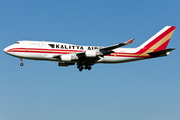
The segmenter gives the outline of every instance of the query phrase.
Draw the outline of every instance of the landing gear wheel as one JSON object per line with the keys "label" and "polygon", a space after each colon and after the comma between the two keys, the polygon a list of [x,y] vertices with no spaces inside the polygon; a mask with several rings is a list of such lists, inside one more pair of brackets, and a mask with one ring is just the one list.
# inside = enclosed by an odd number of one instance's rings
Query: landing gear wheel
{"label": "landing gear wheel", "polygon": [[91,70],[92,67],[90,66],[89,65],[88,70]]}
{"label": "landing gear wheel", "polygon": [[79,69],[81,66],[82,65],[78,65],[77,68]]}
{"label": "landing gear wheel", "polygon": [[83,69],[83,67],[80,67],[79,69],[80,73]]}
{"label": "landing gear wheel", "polygon": [[21,64],[20,62],[20,66],[23,66],[24,65],[23,62],[22,58],[20,58]]}
{"label": "landing gear wheel", "polygon": [[85,69],[85,70],[89,68],[88,67],[86,64]]}
{"label": "landing gear wheel", "polygon": [[85,68],[86,69],[91,70],[92,67],[90,65],[86,65]]}
{"label": "landing gear wheel", "polygon": [[20,66],[23,66],[25,64],[21,63],[20,62]]}

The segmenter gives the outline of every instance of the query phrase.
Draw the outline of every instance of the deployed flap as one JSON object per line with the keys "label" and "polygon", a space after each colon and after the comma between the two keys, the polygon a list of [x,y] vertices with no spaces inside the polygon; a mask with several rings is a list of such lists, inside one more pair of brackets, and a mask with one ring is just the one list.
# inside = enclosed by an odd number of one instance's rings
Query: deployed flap
{"label": "deployed flap", "polygon": [[124,43],[121,43],[119,44],[106,47],[100,49],[100,51],[108,51],[121,47],[125,45],[130,44],[135,40],[133,39],[130,40]]}

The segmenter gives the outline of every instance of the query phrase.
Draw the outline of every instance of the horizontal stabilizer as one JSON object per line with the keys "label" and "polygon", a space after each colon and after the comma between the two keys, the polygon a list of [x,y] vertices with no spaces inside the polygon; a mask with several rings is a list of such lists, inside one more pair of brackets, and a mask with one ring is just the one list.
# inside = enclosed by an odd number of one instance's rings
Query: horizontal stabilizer
{"label": "horizontal stabilizer", "polygon": [[146,53],[152,56],[153,57],[158,57],[162,55],[163,54],[167,54],[168,56],[167,52],[168,53],[173,50],[176,48],[171,48],[167,49],[158,51]]}

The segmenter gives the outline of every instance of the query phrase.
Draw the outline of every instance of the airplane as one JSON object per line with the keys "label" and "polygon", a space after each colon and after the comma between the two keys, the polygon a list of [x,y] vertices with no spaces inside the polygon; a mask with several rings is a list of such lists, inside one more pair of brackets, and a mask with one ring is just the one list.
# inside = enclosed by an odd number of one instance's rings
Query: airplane
{"label": "airplane", "polygon": [[25,41],[27,40],[18,41],[14,44],[9,46],[4,49],[4,52],[12,56],[20,58],[21,63],[20,64],[21,66],[25,65],[23,63],[23,59],[40,60],[50,61],[54,61],[58,62],[58,66],[65,66],[74,65],[76,64],[79,71],[80,71],[84,70],[82,69],[91,70],[92,66],[93,65],[97,63],[121,63],[134,61],[147,59],[160,57],[165,56],[169,56],[170,52],[176,48],[172,48],[166,49],[167,46],[176,27],[174,26],[165,26],[165,27],[137,48],[119,48],[121,47],[130,44],[135,40],[133,39],[132,39],[126,42],[106,47],[88,46],[77,45],[62,43],[55,42],[35,41]]}

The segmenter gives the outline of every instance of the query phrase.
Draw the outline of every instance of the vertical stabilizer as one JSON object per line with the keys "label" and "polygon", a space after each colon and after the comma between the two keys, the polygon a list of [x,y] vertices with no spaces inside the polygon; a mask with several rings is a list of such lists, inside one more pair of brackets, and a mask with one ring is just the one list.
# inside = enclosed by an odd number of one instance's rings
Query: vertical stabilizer
{"label": "vertical stabilizer", "polygon": [[141,46],[137,47],[141,49],[140,50],[138,53],[142,53],[146,52],[145,53],[149,52],[158,51],[166,49],[167,46],[176,27],[174,26],[167,26],[165,27],[157,33],[144,43]]}

